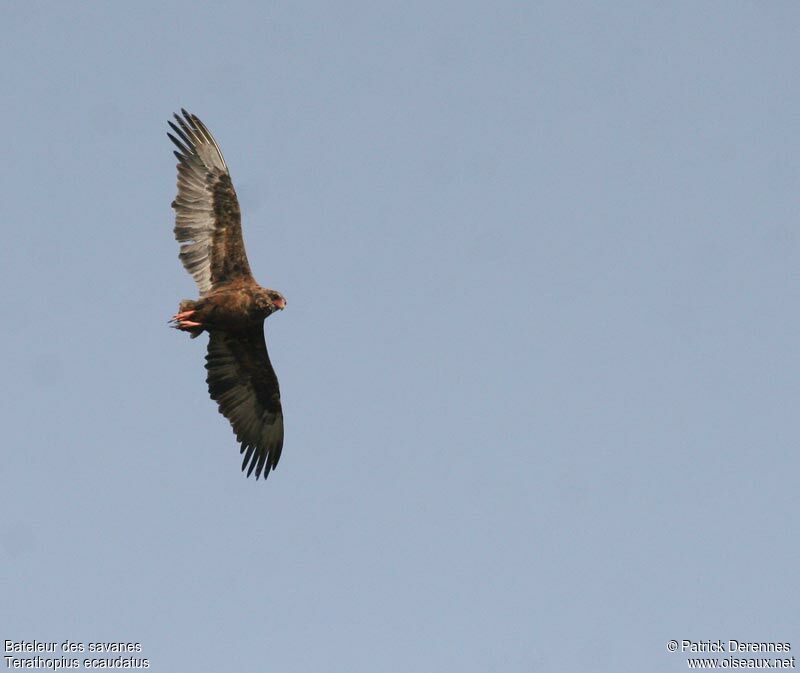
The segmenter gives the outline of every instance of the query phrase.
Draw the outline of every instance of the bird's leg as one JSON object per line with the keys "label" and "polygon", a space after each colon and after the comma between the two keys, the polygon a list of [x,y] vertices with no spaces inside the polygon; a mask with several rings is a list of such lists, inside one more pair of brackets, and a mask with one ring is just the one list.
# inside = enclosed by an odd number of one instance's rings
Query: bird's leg
{"label": "bird's leg", "polygon": [[203,331],[204,327],[202,323],[188,320],[173,320],[171,326],[176,329],[183,331],[190,332],[193,338],[199,335]]}
{"label": "bird's leg", "polygon": [[176,313],[171,319],[170,322],[174,328],[186,331],[191,331],[193,328],[202,327],[202,323],[188,319],[197,312],[194,310],[187,310]]}
{"label": "bird's leg", "polygon": [[205,317],[200,301],[184,300],[180,302],[177,313],[171,317],[170,323],[172,327],[183,331],[190,332],[193,338],[201,334],[205,327]]}

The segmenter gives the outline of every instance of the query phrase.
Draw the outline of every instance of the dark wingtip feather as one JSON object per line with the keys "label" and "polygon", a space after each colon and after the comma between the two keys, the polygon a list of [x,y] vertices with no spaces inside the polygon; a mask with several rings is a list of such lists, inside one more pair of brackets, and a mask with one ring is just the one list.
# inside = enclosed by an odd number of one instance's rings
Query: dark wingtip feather
{"label": "dark wingtip feather", "polygon": [[173,143],[184,155],[188,155],[192,153],[185,145],[174,136],[171,133],[167,132],[167,136]]}
{"label": "dark wingtip feather", "polygon": [[169,127],[170,126],[182,141],[186,148],[194,149],[195,145],[194,141],[190,138],[187,132],[187,128],[183,121],[177,117],[175,118],[179,120],[180,128],[168,120]]}
{"label": "dark wingtip feather", "polygon": [[243,473],[247,469],[246,475],[248,478],[255,473],[256,481],[262,478],[266,480],[271,470],[274,470],[276,465],[273,461],[272,454],[268,451],[260,452],[255,445],[249,445],[242,442],[240,453],[244,454],[241,469]]}
{"label": "dark wingtip feather", "polygon": [[191,122],[192,115],[183,108],[181,108],[181,116],[175,112],[174,117],[178,122],[179,124],[183,125],[187,121]]}
{"label": "dark wingtip feather", "polygon": [[255,446],[242,443],[241,453],[246,451],[242,465],[242,472],[249,466],[247,473],[247,477],[250,477],[256,465],[255,455]]}

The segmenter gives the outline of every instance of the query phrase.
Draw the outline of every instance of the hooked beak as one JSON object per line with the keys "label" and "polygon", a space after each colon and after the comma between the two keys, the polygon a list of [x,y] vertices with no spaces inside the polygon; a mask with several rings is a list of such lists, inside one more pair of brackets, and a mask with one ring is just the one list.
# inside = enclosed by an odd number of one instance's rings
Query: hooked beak
{"label": "hooked beak", "polygon": [[276,300],[275,299],[274,304],[277,308],[277,309],[281,310],[285,309],[286,305],[286,301],[284,298],[280,298]]}

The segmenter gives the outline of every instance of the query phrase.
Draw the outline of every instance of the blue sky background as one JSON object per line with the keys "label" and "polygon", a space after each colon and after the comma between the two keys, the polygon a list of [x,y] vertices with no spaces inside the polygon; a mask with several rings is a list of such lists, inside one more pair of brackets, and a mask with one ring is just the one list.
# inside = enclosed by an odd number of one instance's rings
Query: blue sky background
{"label": "blue sky background", "polygon": [[[266,671],[275,673],[685,671],[685,656],[666,652],[668,639],[732,639],[800,643],[798,510],[800,245],[798,237],[800,5],[792,2],[672,2],[107,3],[14,2],[6,5],[0,30],[3,95],[0,211],[4,385],[0,391],[3,461],[0,479],[0,639],[139,641],[154,671]],[[203,365],[206,337],[192,341],[166,326],[180,299],[196,296],[172,237],[175,167],[165,121],[181,105],[201,116],[220,142],[239,193],[250,262],[259,281],[286,294],[289,308],[266,323],[271,355],[281,381],[287,430],[283,459],[266,484],[243,478],[233,434],[207,395]]]}

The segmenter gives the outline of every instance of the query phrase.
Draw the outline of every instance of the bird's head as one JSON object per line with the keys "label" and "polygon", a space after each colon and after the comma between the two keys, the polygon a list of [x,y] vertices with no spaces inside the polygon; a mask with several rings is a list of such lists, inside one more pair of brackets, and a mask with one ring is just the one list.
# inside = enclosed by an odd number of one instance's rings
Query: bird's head
{"label": "bird's head", "polygon": [[273,290],[267,289],[265,292],[266,299],[271,310],[270,312],[274,312],[278,310],[283,310],[286,306],[286,301],[282,294]]}

